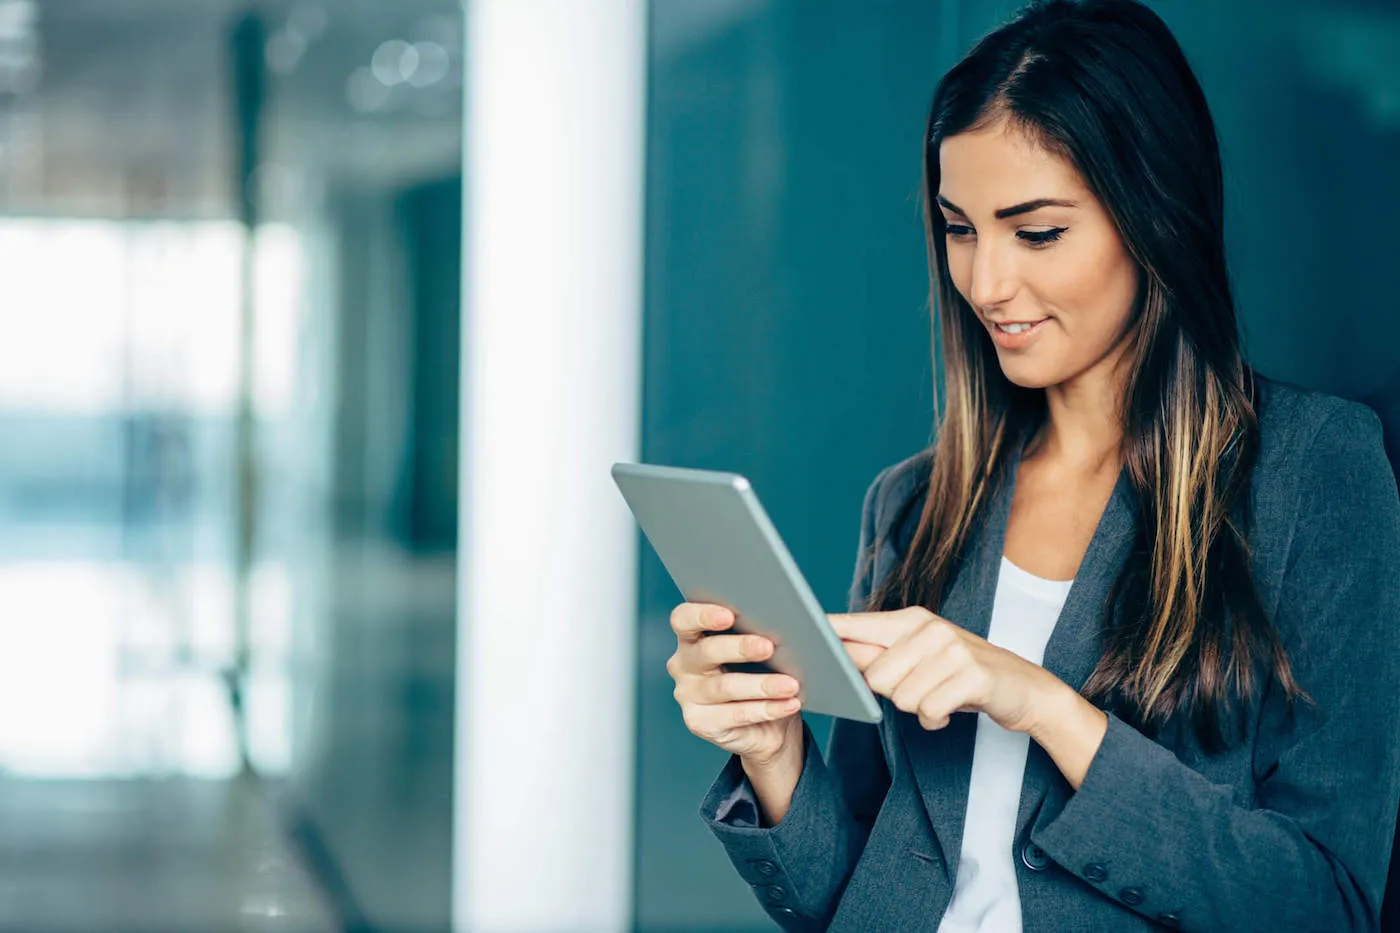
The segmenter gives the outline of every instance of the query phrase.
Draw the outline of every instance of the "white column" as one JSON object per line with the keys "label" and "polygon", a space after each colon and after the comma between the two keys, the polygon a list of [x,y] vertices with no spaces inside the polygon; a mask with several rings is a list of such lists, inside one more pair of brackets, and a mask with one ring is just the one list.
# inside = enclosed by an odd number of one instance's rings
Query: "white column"
{"label": "white column", "polygon": [[610,480],[612,462],[637,459],[639,436],[644,123],[646,60],[645,0],[467,0],[460,538],[453,874],[454,930],[622,930],[630,927],[634,769],[635,525]]}

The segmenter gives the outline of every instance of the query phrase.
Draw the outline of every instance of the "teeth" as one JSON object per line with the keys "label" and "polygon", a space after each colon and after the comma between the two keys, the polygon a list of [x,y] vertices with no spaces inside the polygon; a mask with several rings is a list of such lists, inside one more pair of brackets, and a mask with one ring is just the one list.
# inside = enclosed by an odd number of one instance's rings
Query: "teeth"
{"label": "teeth", "polygon": [[1019,324],[1005,325],[997,324],[998,329],[1007,334],[1018,334],[1030,329],[1035,325],[1029,324]]}

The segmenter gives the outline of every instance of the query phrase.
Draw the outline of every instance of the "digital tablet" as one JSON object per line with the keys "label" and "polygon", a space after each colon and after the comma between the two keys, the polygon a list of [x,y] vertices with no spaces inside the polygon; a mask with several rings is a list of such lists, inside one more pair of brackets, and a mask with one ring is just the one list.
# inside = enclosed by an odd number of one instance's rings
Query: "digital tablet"
{"label": "digital tablet", "polygon": [[852,661],[747,480],[738,474],[620,462],[612,467],[612,476],[646,536],[687,602],[719,604],[735,612],[735,625],[717,634],[758,633],[774,641],[775,649],[765,668],[793,676],[799,683],[803,710],[866,722],[878,722],[881,717],[881,706]]}

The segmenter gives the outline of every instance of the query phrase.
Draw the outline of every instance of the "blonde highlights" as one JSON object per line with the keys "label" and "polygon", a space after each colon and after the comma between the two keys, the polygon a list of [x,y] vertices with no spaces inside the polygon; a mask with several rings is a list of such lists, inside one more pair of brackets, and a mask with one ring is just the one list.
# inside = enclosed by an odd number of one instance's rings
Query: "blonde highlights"
{"label": "blonde highlights", "polygon": [[[1122,404],[1123,457],[1138,508],[1137,541],[1105,604],[1103,654],[1081,691],[1150,733],[1182,714],[1190,719],[1206,749],[1229,746],[1246,720],[1241,713],[1257,700],[1269,675],[1280,681],[1288,701],[1306,697],[1294,680],[1287,657],[1253,587],[1247,537],[1248,483],[1257,452],[1259,431],[1253,375],[1237,351],[1221,364],[1207,360],[1178,322],[1172,296],[1146,264],[1126,346]],[[929,247],[934,334],[941,339],[942,391],[934,390],[939,408],[931,470],[918,524],[903,559],[872,593],[866,606],[874,611],[918,604],[937,611],[996,491],[1007,481],[1010,458],[1046,424],[1044,392],[1016,386],[1003,374],[985,330],[952,282],[942,241],[942,215],[932,207],[926,167],[924,218]]]}
{"label": "blonde highlights", "polygon": [[939,147],[944,139],[1003,118],[1075,167],[1111,218],[1138,271],[1140,283],[1126,337],[1121,400],[1122,454],[1137,512],[1134,540],[1104,608],[1102,655],[1081,691],[1150,732],[1186,715],[1208,749],[1241,736],[1247,710],[1273,681],[1291,702],[1304,697],[1253,584],[1249,543],[1249,485],[1259,448],[1258,393],[1241,347],[1224,246],[1224,188],[1217,135],[1203,92],[1178,43],[1156,12],[1134,0],[1035,0],[1014,19],[986,36],[937,84],[923,138],[922,185],[936,363],[942,361],[933,463],[917,527],[901,561],[870,596],[870,609],[918,604],[937,611],[993,496],[1007,481],[1007,464],[1046,424],[1045,392],[1019,387],[1004,376],[989,337],[949,276],[943,215],[931,205],[939,189]]}

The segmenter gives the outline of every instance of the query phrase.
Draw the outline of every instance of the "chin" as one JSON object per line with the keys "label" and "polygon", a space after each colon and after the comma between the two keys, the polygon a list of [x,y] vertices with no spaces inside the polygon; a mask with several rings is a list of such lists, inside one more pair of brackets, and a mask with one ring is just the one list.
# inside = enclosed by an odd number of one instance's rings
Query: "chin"
{"label": "chin", "polygon": [[1043,389],[1059,384],[1064,381],[1061,374],[1041,366],[1030,364],[1026,361],[1018,360],[1009,365],[1002,361],[1001,368],[1003,373],[1009,381],[1022,388],[1029,389]]}

